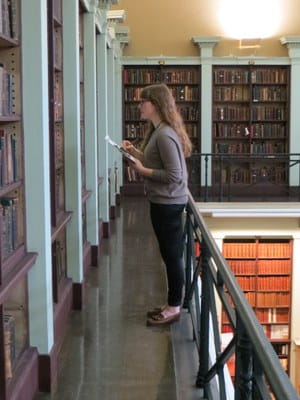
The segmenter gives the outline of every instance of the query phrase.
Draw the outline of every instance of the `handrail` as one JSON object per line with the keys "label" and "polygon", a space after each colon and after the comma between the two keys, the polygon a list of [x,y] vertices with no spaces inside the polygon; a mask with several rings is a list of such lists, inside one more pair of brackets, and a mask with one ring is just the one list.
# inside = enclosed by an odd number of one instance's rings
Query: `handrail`
{"label": "handrail", "polygon": [[[268,384],[277,400],[294,400],[299,399],[271,344],[258,321],[254,312],[246,299],[225,259],[222,255],[203,218],[197,209],[197,205],[190,193],[188,202],[185,229],[185,250],[186,270],[185,306],[190,312],[199,354],[199,368],[196,386],[203,387],[205,397],[210,400],[220,399],[225,400],[229,398],[226,392],[226,381],[224,377],[224,366],[235,350],[236,353],[236,373],[234,391],[234,398],[242,400],[251,399],[271,399],[268,388]],[[220,334],[218,330],[218,320],[215,295],[216,291],[231,323],[234,333],[233,339],[222,352],[220,348]],[[217,398],[211,392],[211,386],[212,378],[218,377],[217,385],[219,393]],[[208,350],[213,341],[216,355],[215,360],[209,360]],[[195,240],[199,242],[201,247],[201,254],[198,261],[195,254]],[[233,303],[231,306],[224,288],[224,284]]]}

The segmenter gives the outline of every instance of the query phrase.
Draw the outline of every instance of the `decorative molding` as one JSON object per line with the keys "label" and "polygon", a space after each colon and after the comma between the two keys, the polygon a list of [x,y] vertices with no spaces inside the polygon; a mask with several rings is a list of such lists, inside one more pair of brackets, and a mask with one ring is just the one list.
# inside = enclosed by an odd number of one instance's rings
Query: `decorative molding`
{"label": "decorative molding", "polygon": [[159,64],[172,65],[200,65],[200,61],[199,57],[175,57],[170,56],[158,55],[159,56],[138,57],[128,56],[122,57],[122,64],[125,65],[155,65]]}
{"label": "decorative molding", "polygon": [[285,36],[280,38],[280,41],[282,45],[293,46],[297,47],[300,46],[300,36]]}
{"label": "decorative molding", "polygon": [[221,37],[217,36],[195,36],[191,38],[193,43],[198,45],[201,48],[213,48],[221,39]]}
{"label": "decorative molding", "polygon": [[95,23],[97,28],[100,33],[102,33],[106,32],[107,27],[106,12],[106,11],[98,9],[97,9],[95,17]]}
{"label": "decorative molding", "polygon": [[125,10],[110,10],[108,11],[107,12],[107,17],[108,23],[114,24],[118,23],[122,23],[124,22],[126,17],[126,13]]}
{"label": "decorative molding", "polygon": [[130,38],[129,32],[129,27],[125,26],[115,26],[115,32],[116,38],[120,44],[121,50],[123,50],[125,46],[129,44]]}
{"label": "decorative molding", "polygon": [[287,36],[280,38],[280,40],[281,44],[286,46],[288,48],[289,56],[292,60],[297,62],[298,64],[300,60],[300,36]]}
{"label": "decorative molding", "polygon": [[114,5],[118,5],[120,0],[90,0],[94,2],[95,2],[97,7],[101,9],[108,9],[109,6],[113,4]]}
{"label": "decorative molding", "polygon": [[207,60],[213,57],[213,49],[215,45],[219,42],[221,38],[216,36],[211,36],[207,37],[203,36],[205,37],[192,37],[192,42],[197,45],[198,45],[200,51],[200,55],[202,59],[206,59]]}

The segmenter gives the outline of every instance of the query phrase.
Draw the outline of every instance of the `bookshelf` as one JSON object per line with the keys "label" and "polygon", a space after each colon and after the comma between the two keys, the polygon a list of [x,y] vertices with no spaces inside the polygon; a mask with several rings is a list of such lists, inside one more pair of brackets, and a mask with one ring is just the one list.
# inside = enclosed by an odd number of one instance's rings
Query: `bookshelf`
{"label": "bookshelf", "polygon": [[64,147],[64,115],[63,106],[64,102],[63,87],[63,31],[62,0],[48,0],[48,40],[49,62],[49,125],[50,147],[50,178],[51,200],[52,249],[52,255],[53,299],[54,303],[59,303],[65,289],[67,277],[67,271],[65,254],[66,244],[66,224],[70,221],[71,215],[65,211],[65,170]]}
{"label": "bookshelf", "polygon": [[[255,185],[261,183],[274,185],[287,185],[289,172],[284,162],[276,159],[276,155],[282,155],[289,152],[289,89],[290,73],[288,66],[266,66],[249,65],[245,66],[213,66],[213,114],[212,152],[221,155],[237,155],[241,157],[229,162],[220,163],[216,157],[214,164],[213,184],[224,184],[236,189],[244,189],[246,185]],[[249,160],[248,154],[255,156],[265,155],[264,160],[255,159]]]}
{"label": "bookshelf", "polygon": [[[124,139],[132,141],[137,146],[142,142],[145,132],[145,122],[141,121],[138,107],[142,88],[148,85],[158,83],[166,83],[171,90],[173,94],[184,121],[188,133],[193,144],[193,153],[200,153],[200,70],[198,66],[177,66],[163,65],[141,66],[136,65],[134,66],[123,66],[123,122],[124,130],[123,135]],[[140,178],[133,169],[125,163],[124,168],[124,186],[123,188],[125,193],[136,193],[137,191],[135,187],[142,182]]]}
{"label": "bookshelf", "polygon": [[[266,334],[273,346],[284,369],[289,373],[290,344],[291,300],[292,266],[292,241],[288,239],[272,239],[254,238],[252,239],[225,239],[223,242],[223,254],[234,274],[249,303],[252,307]],[[222,334],[230,333],[231,329],[227,318],[224,311],[222,314]],[[229,368],[234,375],[234,369],[233,360],[231,360]]]}
{"label": "bookshelf", "polygon": [[[19,371],[25,358],[32,361],[36,353],[29,345],[28,323],[27,276],[29,269],[35,264],[36,254],[28,253],[26,246],[24,209],[25,205],[24,198],[25,183],[24,176],[23,141],[22,90],[21,57],[20,1],[0,0],[1,11],[0,24],[0,85],[1,89],[0,106],[0,242],[0,399],[7,400],[12,394],[18,396],[18,386],[22,386]],[[30,367],[28,364],[24,369],[24,373],[30,373]]]}

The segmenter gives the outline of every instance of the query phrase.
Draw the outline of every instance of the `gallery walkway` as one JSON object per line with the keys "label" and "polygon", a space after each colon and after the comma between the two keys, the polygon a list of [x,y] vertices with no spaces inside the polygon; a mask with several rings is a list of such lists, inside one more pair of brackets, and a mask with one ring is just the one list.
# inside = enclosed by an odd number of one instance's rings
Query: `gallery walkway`
{"label": "gallery walkway", "polygon": [[[192,361],[185,351],[188,346],[180,344],[181,336],[184,331],[184,318],[171,327],[146,327],[146,312],[149,308],[165,303],[165,289],[166,285],[163,266],[161,262],[155,238],[150,224],[147,201],[143,198],[128,198],[123,198],[117,210],[117,217],[112,221],[110,239],[103,239],[99,267],[91,267],[88,272],[86,282],[86,294],[84,311],[73,311],[59,361],[59,376],[57,388],[52,395],[46,394],[39,394],[36,400],[173,400],[181,398],[185,400],[195,400],[201,398],[193,383],[196,375],[184,377],[184,374],[190,374],[189,368]],[[174,351],[174,341],[183,351]],[[187,334],[187,342],[191,343],[191,335]],[[183,368],[185,372],[179,372]]]}

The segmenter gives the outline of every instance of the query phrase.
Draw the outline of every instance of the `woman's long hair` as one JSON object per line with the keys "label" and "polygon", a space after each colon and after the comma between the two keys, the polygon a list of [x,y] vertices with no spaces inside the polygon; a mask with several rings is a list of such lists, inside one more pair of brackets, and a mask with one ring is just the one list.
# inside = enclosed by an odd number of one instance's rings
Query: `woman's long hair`
{"label": "woman's long hair", "polygon": [[[177,109],[173,95],[169,88],[164,84],[153,84],[142,89],[141,94],[141,100],[149,100],[155,107],[160,117],[161,121],[172,127],[179,137],[180,139],[185,157],[190,157],[192,150],[192,144],[187,133],[181,116]],[[146,130],[145,138],[142,144],[142,151],[149,140],[154,128],[152,124],[149,124],[149,126]]]}

